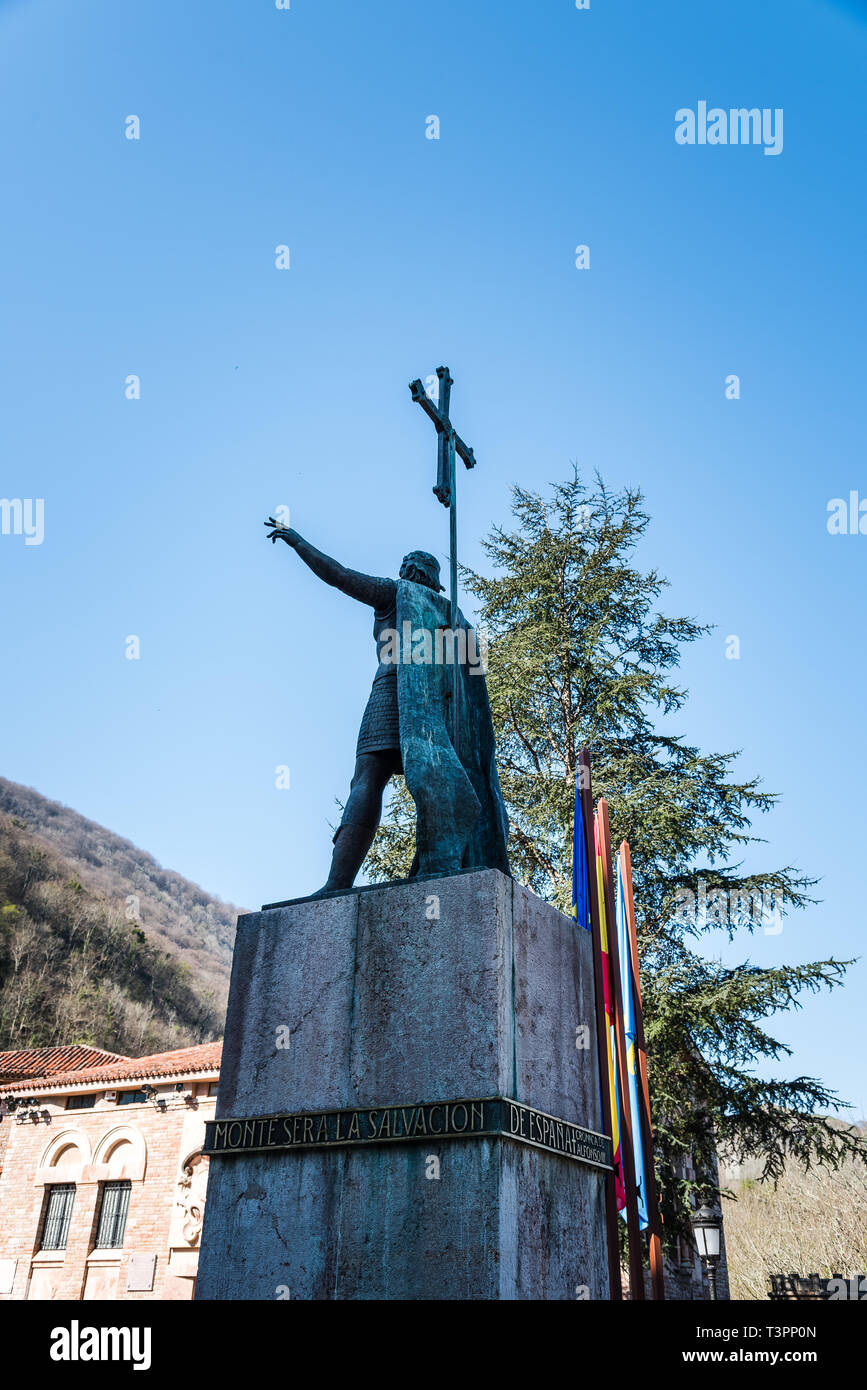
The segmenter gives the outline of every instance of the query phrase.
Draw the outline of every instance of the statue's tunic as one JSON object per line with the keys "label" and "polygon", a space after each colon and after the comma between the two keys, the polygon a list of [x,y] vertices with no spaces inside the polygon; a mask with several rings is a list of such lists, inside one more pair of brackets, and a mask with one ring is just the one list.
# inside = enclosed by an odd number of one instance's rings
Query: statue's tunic
{"label": "statue's tunic", "polygon": [[397,679],[397,672],[394,661],[386,662],[382,660],[383,649],[396,627],[397,582],[391,579],[374,577],[350,570],[344,570],[338,586],[347,594],[374,608],[373,634],[377,645],[378,667],[361,723],[355,755],[392,750],[399,757],[400,749]]}

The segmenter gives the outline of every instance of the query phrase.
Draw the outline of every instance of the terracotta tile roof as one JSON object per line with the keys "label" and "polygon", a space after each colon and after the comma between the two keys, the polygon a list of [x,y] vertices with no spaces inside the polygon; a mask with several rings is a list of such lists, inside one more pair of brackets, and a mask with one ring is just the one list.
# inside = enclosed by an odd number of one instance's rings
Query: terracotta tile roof
{"label": "terracotta tile roof", "polygon": [[123,1055],[83,1045],[71,1045],[63,1047],[49,1047],[24,1049],[0,1052],[0,1081],[10,1081],[36,1076],[40,1077],[100,1066],[116,1061],[128,1061]]}
{"label": "terracotta tile roof", "polygon": [[5,1092],[67,1089],[94,1083],[110,1083],[162,1077],[191,1075],[200,1072],[211,1072],[219,1070],[223,1042],[217,1041],[135,1059],[121,1058],[99,1065],[53,1075],[45,1074],[9,1084],[0,1083],[0,1087]]}

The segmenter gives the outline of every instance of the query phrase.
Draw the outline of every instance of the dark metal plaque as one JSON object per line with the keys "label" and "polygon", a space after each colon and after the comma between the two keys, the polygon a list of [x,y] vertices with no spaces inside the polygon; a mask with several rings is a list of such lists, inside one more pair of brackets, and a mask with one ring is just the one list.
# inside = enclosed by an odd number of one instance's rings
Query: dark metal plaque
{"label": "dark metal plaque", "polygon": [[501,1096],[348,1110],[316,1111],[207,1121],[204,1153],[210,1157],[246,1153],[360,1147],[389,1143],[427,1142],[443,1139],[504,1138],[589,1165],[607,1169],[611,1167],[610,1138]]}

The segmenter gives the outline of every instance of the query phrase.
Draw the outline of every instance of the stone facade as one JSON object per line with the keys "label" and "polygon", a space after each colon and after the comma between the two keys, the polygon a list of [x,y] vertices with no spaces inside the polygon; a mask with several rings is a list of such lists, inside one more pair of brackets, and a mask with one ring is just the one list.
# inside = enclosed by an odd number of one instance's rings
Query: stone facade
{"label": "stone facade", "polygon": [[[195,1284],[208,1166],[201,1153],[206,1120],[214,1115],[221,1044],[207,1044],[141,1059],[122,1059],[83,1071],[37,1076],[0,1086],[0,1300],[192,1299]],[[69,1201],[50,1192],[71,1185],[74,1192],[65,1240],[49,1222],[49,1204]],[[116,1203],[127,1212],[111,1229],[106,1204]]]}

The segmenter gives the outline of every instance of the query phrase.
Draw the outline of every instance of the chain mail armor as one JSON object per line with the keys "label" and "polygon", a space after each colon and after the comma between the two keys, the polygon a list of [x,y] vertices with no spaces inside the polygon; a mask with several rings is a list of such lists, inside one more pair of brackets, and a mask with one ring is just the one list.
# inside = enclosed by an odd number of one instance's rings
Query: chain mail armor
{"label": "chain mail armor", "polygon": [[382,634],[396,627],[396,581],[351,573],[355,588],[354,596],[374,608],[373,636],[376,642],[379,663],[370,694],[362,719],[356,749],[356,756],[366,753],[390,750],[400,753],[397,681],[397,671],[394,663],[384,664],[381,659],[382,649],[386,639]]}
{"label": "chain mail armor", "polygon": [[397,767],[400,772],[400,747],[396,666],[382,661],[382,650],[386,641],[385,632],[396,627],[397,580],[368,575],[349,569],[319,551],[303,539],[296,544],[297,553],[321,579],[374,609],[373,635],[376,642],[379,662],[371,691],[362,719],[355,756],[366,753],[390,751],[395,755]]}

